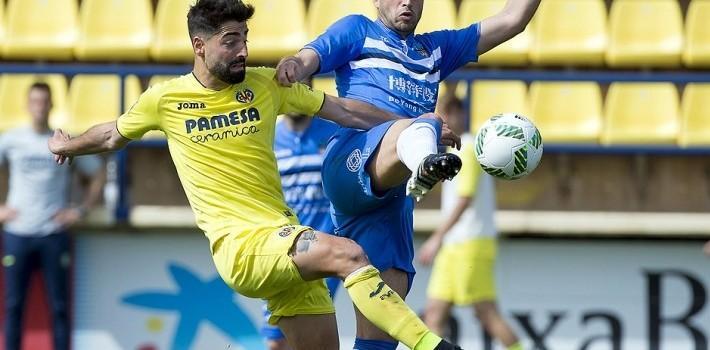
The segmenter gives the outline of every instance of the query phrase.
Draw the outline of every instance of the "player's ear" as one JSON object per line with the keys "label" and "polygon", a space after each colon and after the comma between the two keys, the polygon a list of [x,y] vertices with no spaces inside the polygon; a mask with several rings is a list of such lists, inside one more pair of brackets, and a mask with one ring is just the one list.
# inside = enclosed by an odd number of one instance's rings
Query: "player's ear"
{"label": "player's ear", "polygon": [[196,36],[192,38],[192,42],[193,50],[196,55],[204,58],[205,42],[203,39],[198,36]]}

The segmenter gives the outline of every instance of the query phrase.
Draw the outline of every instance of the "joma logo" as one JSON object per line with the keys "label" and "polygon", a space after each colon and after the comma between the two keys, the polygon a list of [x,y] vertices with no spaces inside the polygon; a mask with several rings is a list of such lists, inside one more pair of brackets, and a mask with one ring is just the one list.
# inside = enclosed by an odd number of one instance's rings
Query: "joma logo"
{"label": "joma logo", "polygon": [[206,107],[205,103],[201,102],[180,102],[179,101],[177,110],[190,109],[202,109],[206,108]]}

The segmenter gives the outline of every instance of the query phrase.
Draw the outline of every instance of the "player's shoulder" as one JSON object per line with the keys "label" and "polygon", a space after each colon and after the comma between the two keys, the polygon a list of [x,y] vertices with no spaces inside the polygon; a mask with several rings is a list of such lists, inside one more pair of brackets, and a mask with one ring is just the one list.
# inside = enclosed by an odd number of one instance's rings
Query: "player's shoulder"
{"label": "player's shoulder", "polygon": [[276,68],[266,67],[261,66],[259,67],[247,67],[246,75],[246,79],[265,80],[274,80],[276,76]]}
{"label": "player's shoulder", "polygon": [[193,80],[195,79],[191,72],[184,75],[165,80],[151,85],[149,88],[156,92],[159,91],[168,91],[178,89],[183,89],[191,85]]}

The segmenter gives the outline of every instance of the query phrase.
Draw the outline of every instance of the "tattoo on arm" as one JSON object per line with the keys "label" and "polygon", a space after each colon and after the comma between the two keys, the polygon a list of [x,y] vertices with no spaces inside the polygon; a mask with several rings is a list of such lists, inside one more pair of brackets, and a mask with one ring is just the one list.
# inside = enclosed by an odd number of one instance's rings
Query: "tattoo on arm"
{"label": "tattoo on arm", "polygon": [[290,256],[294,256],[300,253],[306,253],[310,249],[311,245],[316,243],[318,240],[316,234],[313,230],[307,230],[301,234],[296,242],[295,246],[291,248]]}

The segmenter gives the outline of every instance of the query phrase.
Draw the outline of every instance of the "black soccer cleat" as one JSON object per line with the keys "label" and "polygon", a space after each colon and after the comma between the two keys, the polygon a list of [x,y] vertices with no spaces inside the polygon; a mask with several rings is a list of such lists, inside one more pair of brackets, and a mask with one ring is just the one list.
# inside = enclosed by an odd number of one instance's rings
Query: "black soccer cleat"
{"label": "black soccer cleat", "polygon": [[436,350],[463,350],[462,348],[456,345],[452,344],[445,340],[441,340],[441,342],[433,349]]}
{"label": "black soccer cleat", "polygon": [[416,173],[413,173],[407,183],[407,194],[413,197],[418,201],[438,183],[444,180],[450,180],[457,175],[461,168],[462,164],[461,160],[457,155],[450,153],[439,153],[427,156],[421,163]]}

